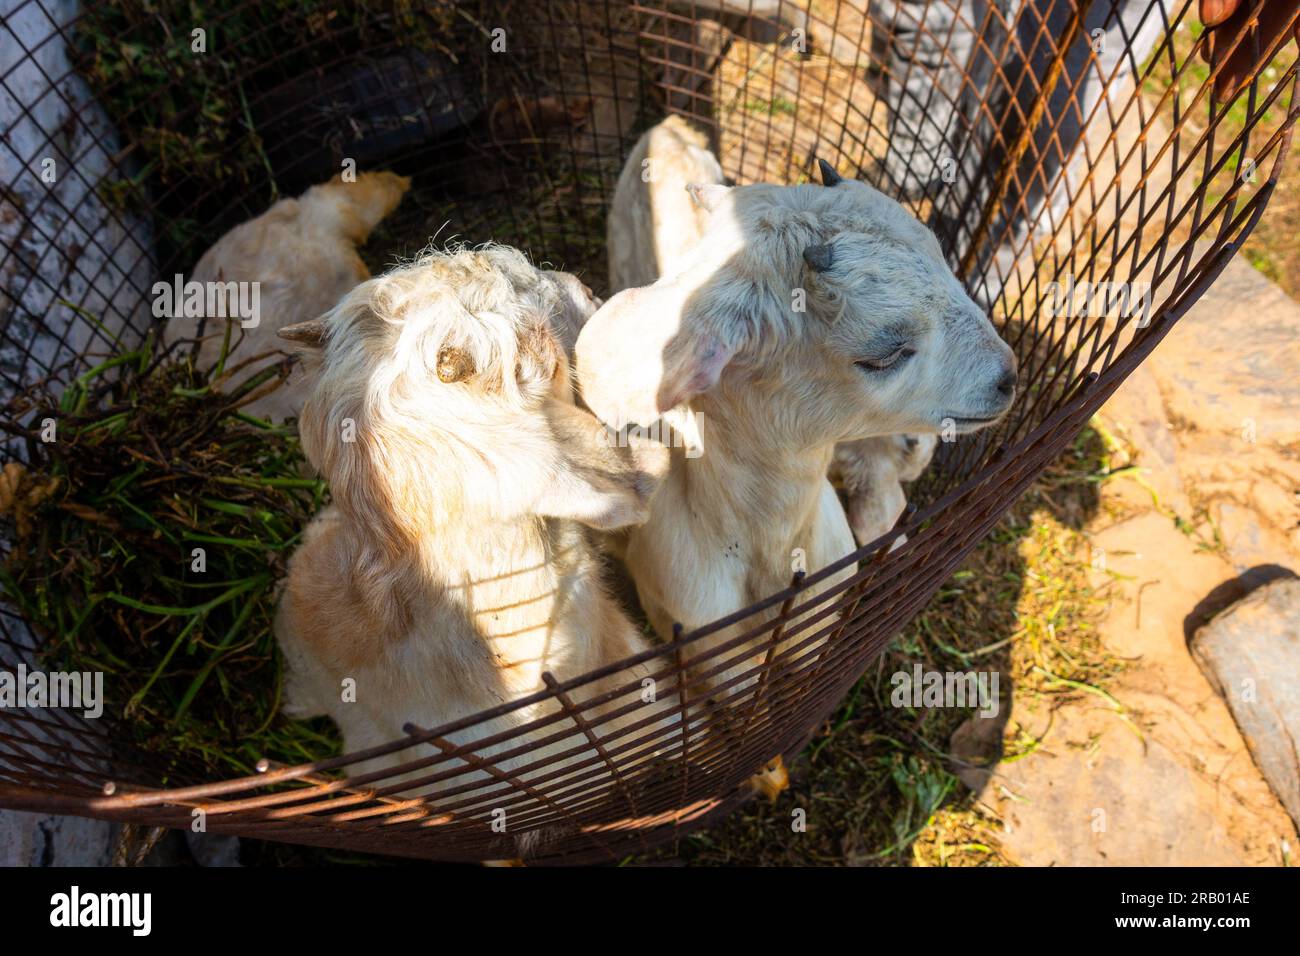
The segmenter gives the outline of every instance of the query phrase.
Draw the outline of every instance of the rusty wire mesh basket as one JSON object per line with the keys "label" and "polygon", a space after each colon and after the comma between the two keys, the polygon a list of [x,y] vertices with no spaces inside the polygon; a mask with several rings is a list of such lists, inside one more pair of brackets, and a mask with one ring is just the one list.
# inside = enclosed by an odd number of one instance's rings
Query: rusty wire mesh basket
{"label": "rusty wire mesh basket", "polygon": [[[0,710],[0,806],[183,828],[201,808],[211,832],[450,861],[530,856],[541,862],[604,861],[647,849],[729,811],[750,795],[747,778],[775,755],[793,756],[890,640],[1212,282],[1255,225],[1274,188],[1295,119],[1295,63],[1262,78],[1296,25],[1296,4],[1245,0],[1235,22],[1200,33],[1192,2],[869,2],[865,0],[572,0],[235,4],[192,23],[189,4],[113,4],[70,20],[64,3],[30,0],[9,5],[0,26],[0,92],[12,108],[0,144],[0,369],[6,391],[75,379],[123,340],[145,340],[152,282],[188,271],[204,249],[231,227],[336,170],[343,159],[412,174],[416,185],[395,221],[369,247],[378,260],[418,250],[434,233],[512,244],[604,287],[603,221],[620,165],[638,134],[669,111],[690,115],[710,132],[726,173],[736,181],[805,182],[818,156],[895,196],[935,228],[954,268],[1018,354],[1026,387],[1010,415],[994,430],[944,444],[895,532],[755,605],[639,656],[667,684],[693,668],[750,660],[725,705],[687,721],[613,723],[638,707],[639,680],[619,666],[439,727],[418,728],[380,749],[218,781],[125,742],[113,709],[93,722],[74,710]],[[1150,311],[1059,307],[1064,282],[1149,291]],[[12,609],[1,618],[0,668],[33,660],[35,640]],[[613,710],[584,698],[583,685],[621,669],[629,676]],[[513,730],[486,734],[490,719],[546,699],[550,715]],[[412,759],[396,770],[348,776],[360,759],[402,750]],[[704,655],[698,639],[735,622],[746,633]],[[207,46],[196,97],[191,30],[203,27]],[[853,577],[812,598],[808,587],[848,566]],[[64,172],[52,183],[40,178],[47,158]],[[512,822],[506,835],[492,825],[503,808]],[[104,70],[105,51],[129,52]]]}

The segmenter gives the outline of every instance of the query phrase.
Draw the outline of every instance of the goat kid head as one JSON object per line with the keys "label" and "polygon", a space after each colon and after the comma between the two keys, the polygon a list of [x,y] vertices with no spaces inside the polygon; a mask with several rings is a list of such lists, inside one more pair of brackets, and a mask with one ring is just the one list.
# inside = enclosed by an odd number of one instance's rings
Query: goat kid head
{"label": "goat kid head", "polygon": [[307,397],[299,424],[305,454],[329,482],[336,506],[395,555],[408,554],[420,539],[456,523],[478,526],[535,517],[569,518],[603,530],[644,522],[655,478],[624,449],[613,446],[597,419],[575,406],[564,342],[565,323],[578,326],[599,305],[573,276],[536,269],[515,249],[489,245],[481,249],[431,253],[358,286],[320,319],[281,330],[281,336],[299,345],[307,373]]}
{"label": "goat kid head", "polygon": [[649,423],[673,407],[716,388],[725,371],[775,384],[782,423],[793,423],[811,443],[899,433],[969,432],[995,422],[1012,405],[1016,382],[1016,358],[952,273],[932,232],[891,199],[863,183],[842,179],[823,163],[824,185],[726,187],[716,184],[688,187],[695,200],[711,210],[709,227],[688,267],[647,287],[627,290],[611,298],[586,325],[576,348],[576,366],[584,400],[601,419],[615,426]]}

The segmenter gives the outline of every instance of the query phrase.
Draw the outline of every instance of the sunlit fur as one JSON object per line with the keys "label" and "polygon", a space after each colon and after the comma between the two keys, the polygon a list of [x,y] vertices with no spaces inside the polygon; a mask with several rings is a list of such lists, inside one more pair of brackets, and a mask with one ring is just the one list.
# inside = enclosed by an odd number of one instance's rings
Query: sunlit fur
{"label": "sunlit fur", "polygon": [[[280,200],[263,214],[230,230],[201,257],[187,280],[201,282],[260,282],[260,321],[256,326],[242,329],[238,322],[232,323],[227,369],[259,356],[264,356],[240,371],[240,379],[280,358],[287,345],[275,336],[280,328],[314,319],[333,307],[343,295],[370,276],[357,251],[378,223],[394,210],[409,187],[410,179],[387,172],[360,172],[352,182],[340,176],[307,190],[300,197]],[[298,415],[303,399],[300,377],[295,373],[283,387],[248,404],[246,412],[276,420]],[[202,326],[202,339],[196,359],[200,368],[211,369],[219,359],[226,328],[223,318],[209,318]],[[166,343],[200,335],[200,319],[188,317],[171,318],[164,331]]]}
{"label": "sunlit fur", "polygon": [[[604,431],[590,414],[574,406],[563,342],[553,325],[578,324],[596,305],[570,277],[540,271],[509,247],[430,254],[356,288],[323,319],[324,346],[306,354],[308,394],[299,427],[308,456],[330,483],[334,503],[313,522],[292,561],[276,628],[288,663],[287,712],[298,717],[327,714],[340,726],[349,752],[402,738],[406,722],[428,729],[544,689],[543,671],[562,681],[644,650],[648,645],[606,592],[586,526],[609,530],[643,521],[661,461],[637,457],[602,440]],[[576,689],[577,702],[630,683],[633,688],[587,716],[593,723],[616,707],[635,705],[630,713],[599,728],[602,736],[656,712],[642,701],[644,666]],[[447,347],[465,350],[475,370],[463,381],[442,382],[435,373],[439,351]],[[475,740],[557,710],[549,701],[515,710],[473,731]],[[437,753],[429,744],[373,759],[351,769],[354,774]],[[483,758],[532,741],[521,739],[476,751]],[[583,743],[568,736],[530,759]],[[347,678],[356,681],[356,703],[342,702]],[[567,718],[544,733],[574,730]],[[517,768],[521,759],[502,759],[499,768]],[[593,756],[589,750],[549,769]]]}
{"label": "sunlit fur", "polygon": [[[1014,372],[1014,356],[952,274],[932,233],[894,201],[862,183],[847,180],[835,185],[726,187],[715,181],[693,186],[692,193],[710,213],[706,230],[673,271],[649,286],[620,291],[589,320],[577,344],[576,363],[583,399],[602,420],[614,424],[696,415],[704,452],[696,457],[674,450],[670,472],[654,501],[650,521],[628,533],[624,555],[647,612],[662,635],[677,621],[690,629],[734,612],[787,586],[796,567],[812,573],[852,551],[854,538],[826,473],[837,442],[903,433],[968,432],[998,418],[1011,403],[1005,384]],[[901,344],[915,353],[886,372],[865,369],[856,363],[882,358]],[[805,259],[806,250],[829,245],[831,266],[818,272]],[[659,171],[689,168],[689,158],[650,166]],[[706,640],[710,648],[737,635],[733,626]],[[626,191],[614,201],[636,202]],[[689,222],[679,232],[689,243]]]}

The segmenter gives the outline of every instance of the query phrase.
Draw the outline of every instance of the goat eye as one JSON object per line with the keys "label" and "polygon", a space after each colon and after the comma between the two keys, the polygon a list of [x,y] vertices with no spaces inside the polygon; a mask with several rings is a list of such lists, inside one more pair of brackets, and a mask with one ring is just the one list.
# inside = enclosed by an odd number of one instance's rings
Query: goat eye
{"label": "goat eye", "polygon": [[861,360],[855,363],[862,368],[869,371],[882,371],[890,368],[909,358],[915,354],[915,349],[907,347],[901,347],[881,359],[870,358]]}

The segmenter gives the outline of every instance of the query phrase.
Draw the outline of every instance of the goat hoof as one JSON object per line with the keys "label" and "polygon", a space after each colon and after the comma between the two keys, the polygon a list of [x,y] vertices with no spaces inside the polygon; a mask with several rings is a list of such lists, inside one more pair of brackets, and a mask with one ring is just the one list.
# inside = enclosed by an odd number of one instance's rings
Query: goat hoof
{"label": "goat hoof", "polygon": [[784,764],[782,756],[778,755],[764,766],[758,773],[751,777],[749,783],[757,792],[767,797],[770,803],[774,803],[782,792],[789,788],[789,776]]}

